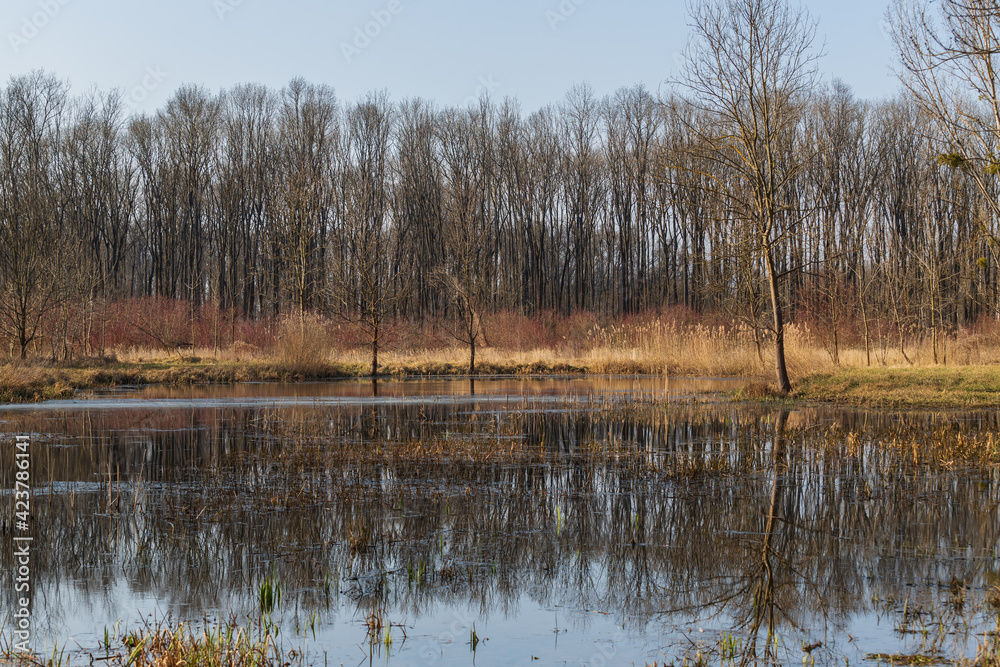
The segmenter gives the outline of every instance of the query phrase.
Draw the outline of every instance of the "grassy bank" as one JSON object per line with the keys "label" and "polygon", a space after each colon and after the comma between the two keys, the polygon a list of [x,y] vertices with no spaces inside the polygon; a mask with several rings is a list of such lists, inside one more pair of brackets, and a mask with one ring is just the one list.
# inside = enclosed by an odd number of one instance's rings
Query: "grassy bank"
{"label": "grassy bank", "polygon": [[[239,347],[223,350],[196,350],[181,355],[150,349],[117,350],[110,358],[82,360],[69,364],[36,362],[0,364],[0,402],[28,402],[72,396],[76,391],[132,385],[228,384],[246,382],[294,382],[367,376],[371,365],[365,349],[332,350],[320,340],[286,341],[284,346],[269,351]],[[652,327],[627,334],[604,329],[594,344],[583,347],[527,349],[484,348],[477,354],[477,373],[483,375],[637,374],[645,375],[739,377],[752,381],[736,398],[754,400],[774,398],[769,349],[758,352],[751,338],[700,326],[682,330]],[[993,357],[961,365],[934,365],[929,351],[916,348],[910,352],[909,362],[888,356],[870,368],[861,350],[843,350],[841,366],[835,366],[827,353],[810,342],[809,337],[792,328],[788,339],[788,364],[794,387],[791,400],[889,408],[953,408],[992,407],[1000,397],[1000,364],[992,363]],[[386,377],[408,377],[466,375],[468,371],[467,350],[459,346],[428,350],[388,350],[380,356],[380,374]]]}
{"label": "grassy bank", "polygon": [[112,667],[182,667],[199,665],[206,667],[289,667],[303,664],[303,656],[297,651],[284,649],[277,638],[277,629],[263,613],[259,619],[239,621],[235,618],[215,624],[204,623],[197,626],[160,620],[152,624],[147,622],[139,629],[118,637],[118,625],[109,632],[105,628],[105,638],[100,648],[71,648],[55,646],[48,654],[28,654],[15,651],[6,638],[0,638],[0,663],[14,667],[65,667],[69,665],[102,664]]}
{"label": "grassy bank", "polygon": [[[212,358],[174,356],[142,361],[84,362],[72,366],[51,364],[14,364],[0,367],[0,402],[16,403],[68,398],[77,391],[139,385],[168,385],[227,384],[251,382],[296,382],[367,377],[370,369],[365,363],[349,360],[310,363],[306,365],[277,359],[223,360]],[[503,358],[495,358],[477,364],[477,375],[571,375],[594,374],[659,375],[664,373],[664,367],[639,360],[619,359],[597,363],[586,359],[561,359],[544,355],[518,354]],[[463,376],[468,374],[467,361],[447,358],[443,355],[395,355],[380,366],[381,376],[387,378],[443,376]],[[705,373],[675,371],[669,375],[701,375]]]}
{"label": "grassy bank", "polygon": [[[326,361],[304,364],[274,359],[229,360],[212,358],[175,356],[139,361],[86,361],[73,365],[41,364],[11,364],[0,368],[0,402],[14,403],[31,402],[72,397],[76,391],[138,385],[169,385],[228,384],[250,382],[298,382],[345,378],[365,377],[369,370],[366,364],[354,361]],[[659,374],[662,370],[641,362],[595,365],[580,361],[566,361],[521,355],[507,359],[497,359],[477,365],[477,373],[484,375],[548,375],[596,373]],[[467,361],[420,357],[393,357],[380,367],[384,377],[412,377],[468,374]]]}
{"label": "grassy bank", "polygon": [[938,366],[895,368],[842,368],[834,371],[811,374],[802,379],[793,390],[792,399],[879,408],[919,408],[942,409],[979,408],[996,407],[1000,401],[1000,366]]}
{"label": "grassy bank", "polygon": [[[205,349],[179,354],[149,349],[118,350],[108,358],[83,360],[68,364],[33,362],[0,364],[0,402],[24,402],[68,397],[75,391],[118,386],[156,384],[179,385],[250,382],[290,382],[367,376],[371,367],[367,349],[360,347],[348,350],[331,349],[323,337],[309,334],[304,338],[285,337],[275,349],[263,350],[246,345],[222,350]],[[642,374],[681,376],[718,376],[760,378],[767,376],[752,341],[703,326],[681,331],[652,328],[638,333],[602,330],[598,342],[588,346],[534,349],[484,348],[477,352],[477,375]],[[445,347],[428,350],[385,350],[380,356],[379,374],[386,377],[410,377],[464,375],[468,373],[468,351],[461,347]],[[790,366],[794,371],[820,363],[808,346],[791,345]]]}
{"label": "grassy bank", "polygon": [[340,365],[320,365],[303,368],[278,362],[251,361],[243,362],[204,360],[197,358],[166,358],[150,362],[84,362],[76,366],[24,364],[0,367],[0,401],[10,403],[29,402],[72,397],[76,391],[134,385],[164,384],[168,385],[229,384],[241,382],[299,382],[313,379],[347,377],[358,374],[360,370]]}

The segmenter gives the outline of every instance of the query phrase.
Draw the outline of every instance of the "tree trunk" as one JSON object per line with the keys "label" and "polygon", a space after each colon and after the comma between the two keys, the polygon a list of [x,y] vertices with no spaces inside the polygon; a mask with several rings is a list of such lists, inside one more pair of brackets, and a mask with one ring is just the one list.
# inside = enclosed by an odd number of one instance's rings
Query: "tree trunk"
{"label": "tree trunk", "polygon": [[772,254],[770,248],[766,248],[764,253],[770,291],[774,327],[775,331],[775,369],[780,392],[784,394],[790,393],[791,387],[787,372],[785,357],[783,313],[780,298],[778,280],[774,267]]}
{"label": "tree trunk", "polygon": [[833,329],[833,342],[832,340],[833,348],[833,361],[836,366],[840,366],[839,349],[839,337],[838,328],[839,322],[835,322]]}
{"label": "tree trunk", "polygon": [[758,360],[762,368],[766,365],[764,360],[760,328],[758,325],[759,320],[755,320],[752,325],[754,338]]}
{"label": "tree trunk", "polygon": [[901,322],[898,305],[898,302],[894,294],[893,303],[893,307],[899,343],[899,348],[902,356],[907,363],[912,366],[913,363],[905,352],[905,346],[904,333]]}
{"label": "tree trunk", "polygon": [[866,358],[866,364],[869,368],[871,365],[871,348],[869,326],[866,308],[863,293],[860,301],[860,305],[863,322],[864,339]]}

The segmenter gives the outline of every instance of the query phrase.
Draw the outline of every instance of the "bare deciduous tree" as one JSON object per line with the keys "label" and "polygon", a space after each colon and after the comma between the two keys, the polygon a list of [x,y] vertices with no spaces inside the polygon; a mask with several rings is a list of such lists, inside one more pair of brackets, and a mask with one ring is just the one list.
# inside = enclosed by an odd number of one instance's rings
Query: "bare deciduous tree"
{"label": "bare deciduous tree", "polygon": [[690,7],[695,37],[688,47],[682,81],[688,103],[711,114],[716,122],[709,126],[698,126],[705,158],[711,166],[712,188],[723,203],[726,215],[749,228],[747,249],[763,260],[771,305],[775,343],[775,369],[780,391],[787,393],[791,388],[786,367],[784,343],[786,306],[780,284],[782,274],[777,255],[805,218],[798,204],[787,194],[808,161],[796,149],[797,129],[816,81],[815,23],[804,9],[791,7],[783,0],[708,0]]}
{"label": "bare deciduous tree", "polygon": [[283,103],[279,121],[283,171],[280,202],[280,227],[275,230],[274,245],[279,248],[290,286],[302,330],[306,308],[315,305],[316,295],[323,291],[322,255],[325,251],[333,207],[334,151],[338,141],[337,108],[333,92],[329,87],[311,85],[297,78],[283,91]]}
{"label": "bare deciduous tree", "polygon": [[993,207],[994,214],[1000,213],[1000,205],[991,182],[1000,170],[1000,84],[998,78],[996,58],[1000,52],[1000,4],[994,0],[944,0],[934,3],[923,0],[896,0],[888,12],[888,24],[900,53],[900,80],[924,113],[936,122],[945,144],[939,159],[945,165],[966,169]]}
{"label": "bare deciduous tree", "polygon": [[67,267],[66,258],[59,257],[59,250],[65,247],[60,238],[63,208],[58,185],[58,175],[63,115],[67,101],[67,86],[53,77],[37,72],[11,81],[0,99],[0,247],[0,330],[17,345],[20,358],[26,359],[28,347],[39,334],[43,319],[58,303],[62,271]]}
{"label": "bare deciduous tree", "polygon": [[491,105],[485,101],[476,110],[449,112],[440,122],[440,139],[446,196],[443,203],[444,219],[444,243],[447,255],[445,264],[438,268],[437,276],[454,308],[458,323],[450,330],[453,337],[469,347],[469,375],[475,374],[476,348],[485,338],[483,319],[491,290],[496,280],[496,235],[491,213],[492,208],[491,193],[493,152]]}
{"label": "bare deciduous tree", "polygon": [[379,375],[379,353],[387,338],[386,320],[394,314],[398,305],[406,296],[403,285],[395,280],[391,249],[394,240],[389,192],[393,111],[384,94],[374,94],[350,109],[347,114],[344,144],[342,150],[340,209],[341,221],[337,253],[340,264],[332,280],[332,294],[336,314],[354,326],[366,336],[371,355],[371,376]]}

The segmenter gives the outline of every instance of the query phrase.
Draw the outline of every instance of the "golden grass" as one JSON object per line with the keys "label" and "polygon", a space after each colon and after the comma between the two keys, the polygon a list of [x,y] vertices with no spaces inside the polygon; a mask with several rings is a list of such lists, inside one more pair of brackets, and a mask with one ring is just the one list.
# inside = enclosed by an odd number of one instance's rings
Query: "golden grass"
{"label": "golden grass", "polygon": [[[302,322],[293,317],[283,322],[275,349],[264,350],[239,342],[225,349],[197,349],[181,353],[150,349],[116,350],[112,359],[65,365],[12,364],[0,367],[0,401],[31,401],[68,396],[76,389],[144,384],[192,384],[261,381],[290,382],[366,375],[370,365],[367,347],[336,350],[323,321],[308,317]],[[929,340],[909,342],[904,355],[897,346],[879,346],[868,353],[856,347],[841,349],[839,367],[805,327],[791,325],[786,332],[787,367],[794,386],[793,399],[883,407],[977,407],[995,404],[1000,386],[1000,339],[971,335],[940,342],[937,352],[938,365]],[[775,398],[773,347],[765,343],[758,349],[752,330],[656,321],[591,328],[585,340],[550,348],[526,350],[487,347],[477,350],[477,372],[483,375],[634,374],[747,378],[751,384],[738,397],[757,401]],[[380,373],[389,376],[451,376],[467,374],[468,350],[460,345],[442,349],[385,349],[380,356]]]}
{"label": "golden grass", "polygon": [[71,664],[103,664],[117,667],[289,667],[303,663],[303,656],[299,651],[283,649],[277,638],[277,628],[262,615],[259,619],[248,618],[241,623],[234,617],[230,620],[211,624],[206,621],[198,628],[186,623],[174,624],[161,620],[119,637],[116,625],[113,638],[107,635],[99,650],[83,648],[78,652],[70,652],[63,648],[55,647],[50,655],[16,653],[6,641],[0,648],[0,664],[7,664],[17,667],[60,667]]}
{"label": "golden grass", "polygon": [[[650,375],[767,378],[771,375],[773,350],[765,344],[759,358],[751,331],[734,331],[697,325],[686,327],[655,322],[638,326],[621,326],[593,329],[587,346],[516,350],[486,347],[477,350],[477,371],[481,374],[646,374]],[[444,349],[382,352],[381,359],[383,372],[388,375],[465,375],[468,367],[468,350],[462,346]],[[786,351],[790,373],[799,375],[821,368],[834,368],[825,352],[809,344],[808,333],[790,326]],[[336,361],[351,366],[364,366],[368,359],[366,349],[359,348],[335,356]]]}
{"label": "golden grass", "polygon": [[72,395],[74,388],[67,373],[56,373],[50,368],[23,365],[0,366],[0,400],[7,402],[28,402],[68,397]]}
{"label": "golden grass", "polygon": [[891,665],[912,666],[938,665],[943,664],[950,664],[954,661],[939,655],[929,655],[917,653],[913,654],[900,654],[873,653],[866,655],[866,660],[879,662]]}
{"label": "golden grass", "polygon": [[300,317],[287,317],[280,324],[276,356],[286,367],[308,370],[318,361],[329,361],[331,343],[326,334],[324,321],[314,314],[304,314]]}
{"label": "golden grass", "polygon": [[[771,366],[771,348],[766,345],[761,349],[762,363],[750,331],[701,326],[681,326],[671,323],[654,322],[649,324],[593,327],[585,344],[526,350],[484,347],[477,350],[477,369],[484,374],[496,372],[523,374],[534,372],[570,372],[689,375],[760,376],[769,375]],[[276,350],[261,350],[240,342],[227,349],[199,349],[181,355],[153,349],[133,349],[116,351],[117,358],[123,362],[143,364],[194,360],[226,362],[274,361],[290,365],[328,364],[364,368],[369,365],[369,351],[364,345],[336,352],[318,336],[320,322],[307,322],[303,331],[295,317],[283,322]],[[386,349],[380,353],[381,371],[388,375],[422,375],[467,373],[468,349],[457,345],[449,348],[396,350]],[[829,364],[826,353],[810,344],[808,332],[791,326],[787,335],[789,364],[792,371],[804,371]]]}
{"label": "golden grass", "polygon": [[144,630],[130,635],[123,641],[126,651],[120,654],[123,659],[128,652],[127,660],[118,659],[111,664],[133,667],[186,667],[192,665],[202,665],[206,667],[261,667],[269,665],[281,666],[290,664],[288,659],[275,644],[271,634],[256,627],[246,628],[233,624],[196,631],[184,623],[175,628],[164,627]]}
{"label": "golden grass", "polygon": [[[594,327],[585,345],[522,350],[488,347],[477,349],[477,371],[481,374],[649,374],[654,375],[771,378],[773,365],[773,347],[765,344],[759,354],[751,331],[698,325],[682,326],[671,323],[652,322],[647,324]],[[224,350],[198,349],[180,357],[175,353],[146,349],[121,350],[116,353],[121,363],[142,365],[175,365],[187,363],[235,363],[247,365],[269,363],[302,370],[336,368],[339,374],[362,375],[370,364],[369,350],[362,346],[338,352],[324,346],[313,336],[299,334],[297,321],[289,320],[283,326],[277,350],[265,351],[241,343]],[[385,350],[380,353],[380,372],[390,376],[465,375],[468,367],[468,351],[466,347],[454,346],[445,349]],[[789,372],[797,377],[820,370],[834,369],[827,353],[811,343],[808,331],[792,325],[786,335],[786,350]]]}
{"label": "golden grass", "polygon": [[960,408],[995,407],[1000,399],[1000,366],[970,366],[955,366],[842,368],[835,371],[812,374],[804,378],[793,391],[793,398],[815,401],[873,407],[896,408],[914,407],[929,408]]}

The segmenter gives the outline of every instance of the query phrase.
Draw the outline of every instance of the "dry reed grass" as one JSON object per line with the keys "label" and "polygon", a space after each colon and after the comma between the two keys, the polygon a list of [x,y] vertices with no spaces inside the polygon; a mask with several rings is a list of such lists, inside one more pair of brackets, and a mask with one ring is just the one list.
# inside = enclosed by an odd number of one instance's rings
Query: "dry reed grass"
{"label": "dry reed grass", "polygon": [[[184,667],[198,665],[209,667],[288,667],[293,664],[301,664],[301,654],[295,651],[285,651],[278,642],[276,628],[264,616],[241,623],[234,617],[228,621],[210,624],[206,621],[203,627],[196,628],[188,623],[173,625],[164,621],[148,625],[123,637],[121,641],[122,650],[106,659],[108,664],[124,667]],[[91,656],[92,664],[96,656]]]}
{"label": "dry reed grass", "polygon": [[[270,381],[287,382],[367,375],[370,362],[368,349],[344,339],[342,331],[320,316],[284,319],[270,347],[263,348],[239,341],[223,349],[201,348],[178,352],[135,347],[117,350],[99,363],[12,365],[0,367],[0,401],[31,401],[70,395],[76,389],[133,384],[186,384]],[[750,327],[697,323],[664,317],[633,320],[607,326],[582,321],[563,336],[548,337],[546,346],[526,348],[521,337],[497,336],[502,345],[477,350],[477,370],[480,375],[602,374],[728,377],[742,377],[753,383],[742,396],[752,400],[773,399],[773,345],[756,337]],[[908,339],[904,352],[884,341],[870,351],[854,346],[840,349],[838,366],[807,325],[792,324],[786,331],[786,361],[798,398],[843,403],[868,403],[875,392],[876,403],[899,407],[908,404],[969,406],[994,400],[1000,379],[980,377],[970,395],[948,393],[949,379],[936,378],[939,393],[928,397],[926,387],[913,394],[905,384],[922,385],[927,377],[900,375],[908,381],[881,388],[887,375],[924,369],[984,369],[1000,363],[1000,330],[982,328],[939,340],[936,353],[929,337]],[[454,376],[467,374],[468,352],[462,345],[418,347],[418,339],[406,337],[381,353],[380,374],[388,376]],[[856,385],[873,389],[858,395]]]}
{"label": "dry reed grass", "polygon": [[912,461],[915,466],[925,466],[930,465],[950,468],[970,466],[980,468],[991,468],[1000,463],[1000,444],[994,432],[963,434],[939,429],[925,436],[884,442],[883,446],[895,449]]}
{"label": "dry reed grass", "polygon": [[[477,367],[481,374],[504,374],[519,375],[552,373],[641,374],[680,376],[715,376],[761,378],[770,377],[773,349],[764,343],[759,351],[750,330],[655,321],[651,323],[627,324],[591,328],[586,343],[534,349],[488,347],[477,349]],[[386,375],[460,375],[468,371],[468,351],[461,347],[415,350],[389,350],[382,353],[382,368]],[[825,352],[810,344],[808,332],[791,326],[787,335],[787,354],[790,373],[801,374],[834,368]],[[367,360],[367,351],[356,348],[341,353],[329,360],[352,366],[363,366]]]}
{"label": "dry reed grass", "polygon": [[[477,366],[481,374],[580,373],[734,377],[767,380],[773,376],[773,345],[764,340],[759,347],[751,328],[743,326],[715,326],[656,319],[605,326],[592,325],[584,336],[548,347],[483,347],[477,350]],[[790,375],[795,379],[819,373],[831,373],[840,368],[909,368],[942,365],[988,365],[1000,363],[1000,335],[967,334],[939,341],[936,364],[930,338],[908,340],[904,354],[897,345],[874,348],[867,352],[863,347],[842,347],[838,367],[807,326],[792,324],[786,330],[786,359]],[[239,342],[225,349],[204,348],[190,351],[191,356],[207,363],[270,363],[301,370],[334,366],[363,373],[369,362],[369,351],[363,346],[339,347],[325,319],[307,315],[304,327],[295,316],[284,321],[274,349],[262,349]],[[381,371],[386,375],[459,375],[467,373],[469,350],[460,346],[422,348],[409,346],[381,351]],[[183,363],[176,353],[146,348],[116,350],[117,358],[125,364]]]}
{"label": "dry reed grass", "polygon": [[120,635],[116,625],[113,635],[106,634],[100,650],[84,649],[73,651],[57,647],[48,655],[17,652],[6,642],[0,645],[0,664],[8,664],[14,667],[61,667],[74,664],[102,664],[118,667],[288,667],[303,664],[303,654],[294,650],[285,650],[277,638],[276,627],[263,617],[240,622],[234,617],[229,620],[211,624],[206,620],[202,626],[197,628],[188,623],[173,624],[165,620],[149,621],[140,629]]}
{"label": "dry reed grass", "polygon": [[996,667],[1000,666],[1000,619],[998,619],[996,630],[988,633],[977,645],[975,658],[962,660],[955,663],[963,667]]}
{"label": "dry reed grass", "polygon": [[197,631],[184,623],[175,628],[163,627],[146,629],[127,636],[123,642],[129,653],[126,660],[124,655],[111,664],[133,667],[185,667],[189,665],[203,665],[207,667],[262,667],[270,665],[283,666],[291,664],[289,658],[276,646],[274,637],[266,630],[254,627],[246,628],[231,624]]}
{"label": "dry reed grass", "polygon": [[[477,367],[481,374],[577,373],[696,375],[750,377],[769,377],[772,351],[766,343],[758,350],[750,329],[678,324],[673,321],[654,321],[590,328],[585,339],[551,347],[482,347],[477,352]],[[362,369],[368,364],[369,352],[363,345],[337,350],[325,320],[307,315],[304,325],[295,317],[283,321],[275,349],[265,350],[239,343],[226,349],[203,348],[190,351],[190,356],[205,363],[279,363],[291,369],[333,366]],[[388,375],[453,375],[467,373],[469,350],[460,346],[426,348],[386,349],[380,355],[382,373]],[[787,335],[787,353],[791,373],[803,373],[832,367],[824,351],[810,344],[808,331],[792,326]],[[124,364],[175,364],[186,362],[175,353],[146,348],[117,350],[117,358]]]}
{"label": "dry reed grass", "polygon": [[276,353],[277,358],[287,367],[307,370],[319,364],[328,365],[331,343],[326,321],[313,314],[302,314],[304,315],[285,318],[280,325]]}
{"label": "dry reed grass", "polygon": [[67,397],[72,395],[74,389],[68,373],[57,369],[35,366],[10,364],[12,365],[0,366],[0,400],[7,402],[27,402]]}

